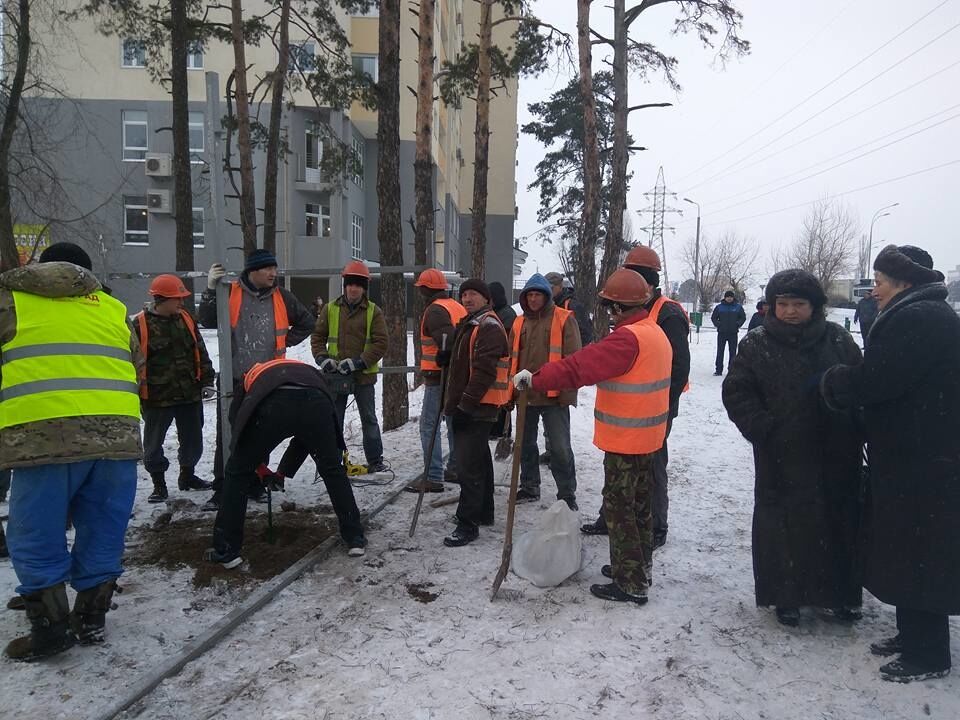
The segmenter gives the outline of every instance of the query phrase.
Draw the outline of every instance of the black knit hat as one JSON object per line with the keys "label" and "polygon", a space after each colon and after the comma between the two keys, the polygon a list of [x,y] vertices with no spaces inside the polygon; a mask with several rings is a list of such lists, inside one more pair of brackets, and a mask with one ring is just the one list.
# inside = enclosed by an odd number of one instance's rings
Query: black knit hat
{"label": "black knit hat", "polygon": [[87,253],[79,246],[70,242],[57,242],[46,248],[40,255],[38,260],[40,263],[53,262],[69,262],[92,271],[92,264],[91,259]]}
{"label": "black knit hat", "polygon": [[873,267],[875,271],[881,272],[894,279],[914,285],[942,282],[944,278],[942,273],[933,269],[933,258],[924,250],[914,246],[906,245],[902,246],[890,245],[882,249],[875,260]]}
{"label": "black knit hat", "polygon": [[244,272],[249,272],[269,267],[276,267],[278,263],[273,253],[265,249],[256,249],[247,256],[245,265]]}
{"label": "black knit hat", "polygon": [[728,290],[726,292],[725,290],[723,297],[725,298],[730,297],[736,299],[736,296],[733,290]]}
{"label": "black knit hat", "polygon": [[771,277],[765,289],[766,300],[771,306],[775,306],[777,297],[792,297],[808,300],[816,308],[821,308],[827,304],[827,297],[819,280],[812,274],[806,271],[798,269],[789,269],[777,273]]}
{"label": "black knit hat", "polygon": [[484,296],[488,303],[492,301],[492,296],[488,286],[484,281],[478,278],[470,278],[462,283],[459,289],[460,297],[462,298],[463,293],[468,290],[473,290]]}

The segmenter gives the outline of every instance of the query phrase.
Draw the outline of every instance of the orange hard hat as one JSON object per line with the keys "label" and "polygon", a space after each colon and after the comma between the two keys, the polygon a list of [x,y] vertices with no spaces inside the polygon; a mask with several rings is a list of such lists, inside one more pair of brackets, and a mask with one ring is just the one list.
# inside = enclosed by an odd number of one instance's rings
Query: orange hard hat
{"label": "orange hard hat", "polygon": [[154,279],[151,284],[149,290],[150,295],[155,297],[174,298],[185,298],[191,295],[191,293],[177,276],[170,274],[161,274]]}
{"label": "orange hard hat", "polygon": [[436,290],[446,290],[448,285],[441,271],[434,268],[430,268],[421,272],[414,285],[418,287],[425,287]]}
{"label": "orange hard hat", "polygon": [[369,270],[365,264],[357,259],[348,263],[343,269],[341,275],[342,277],[353,276],[363,277],[369,280],[370,278],[370,274]]}
{"label": "orange hard hat", "polygon": [[619,268],[610,275],[599,294],[600,297],[608,301],[626,305],[640,305],[647,301],[651,293],[651,287],[642,276],[631,270],[624,268]]}
{"label": "orange hard hat", "polygon": [[662,268],[660,259],[658,255],[651,247],[640,245],[631,250],[627,255],[623,265],[628,266],[638,266],[652,269],[660,272]]}

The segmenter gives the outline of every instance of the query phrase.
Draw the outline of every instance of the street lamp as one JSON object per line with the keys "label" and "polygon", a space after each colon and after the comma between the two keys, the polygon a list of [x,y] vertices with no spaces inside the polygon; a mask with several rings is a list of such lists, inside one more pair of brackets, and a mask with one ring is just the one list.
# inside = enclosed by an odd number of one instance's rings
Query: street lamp
{"label": "street lamp", "polygon": [[696,205],[698,214],[697,217],[695,247],[694,270],[695,290],[694,311],[698,313],[700,304],[700,288],[699,265],[700,236],[701,222],[701,211],[699,203],[688,198],[683,198],[683,201]]}
{"label": "street lamp", "polygon": [[869,272],[871,267],[870,258],[872,256],[873,242],[873,231],[876,221],[882,217],[890,215],[892,213],[886,211],[899,205],[899,201],[890,205],[878,209],[871,220],[868,244],[867,266],[864,271]]}

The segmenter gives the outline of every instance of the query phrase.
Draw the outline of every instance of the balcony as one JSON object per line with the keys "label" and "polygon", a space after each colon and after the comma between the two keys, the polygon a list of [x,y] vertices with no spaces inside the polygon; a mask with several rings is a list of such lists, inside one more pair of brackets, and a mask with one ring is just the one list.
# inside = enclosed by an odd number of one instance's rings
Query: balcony
{"label": "balcony", "polygon": [[294,184],[295,189],[300,191],[322,193],[329,193],[334,189],[334,185],[326,174],[320,168],[306,167],[306,156],[302,153],[294,153],[296,160],[296,176]]}

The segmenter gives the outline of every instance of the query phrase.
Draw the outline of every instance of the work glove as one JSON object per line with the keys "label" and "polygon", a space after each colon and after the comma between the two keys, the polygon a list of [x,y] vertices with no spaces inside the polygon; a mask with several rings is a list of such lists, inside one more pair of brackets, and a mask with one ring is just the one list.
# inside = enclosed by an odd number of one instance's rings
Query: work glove
{"label": "work glove", "polygon": [[271,470],[266,464],[261,463],[255,471],[260,482],[264,488],[274,492],[278,491],[285,492],[284,476],[278,472]]}
{"label": "work glove", "polygon": [[365,362],[360,358],[349,358],[341,361],[339,365],[338,369],[341,374],[348,375],[356,371],[364,370],[367,366]]}
{"label": "work glove", "polygon": [[214,263],[209,270],[207,281],[208,289],[215,290],[219,280],[226,275],[226,269],[220,263]]}
{"label": "work glove", "polygon": [[215,398],[217,394],[215,386],[206,386],[201,389],[202,400],[209,400]]}
{"label": "work glove", "polygon": [[319,370],[324,373],[330,373],[328,374],[336,373],[338,369],[336,360],[328,357],[322,360],[318,360],[319,364]]}
{"label": "work glove", "polygon": [[439,367],[444,368],[449,366],[451,361],[452,351],[448,350],[442,350],[437,353],[436,358],[436,362]]}
{"label": "work glove", "polygon": [[512,379],[515,388],[519,391],[525,390],[531,387],[533,374],[528,370],[524,369],[519,371]]}

